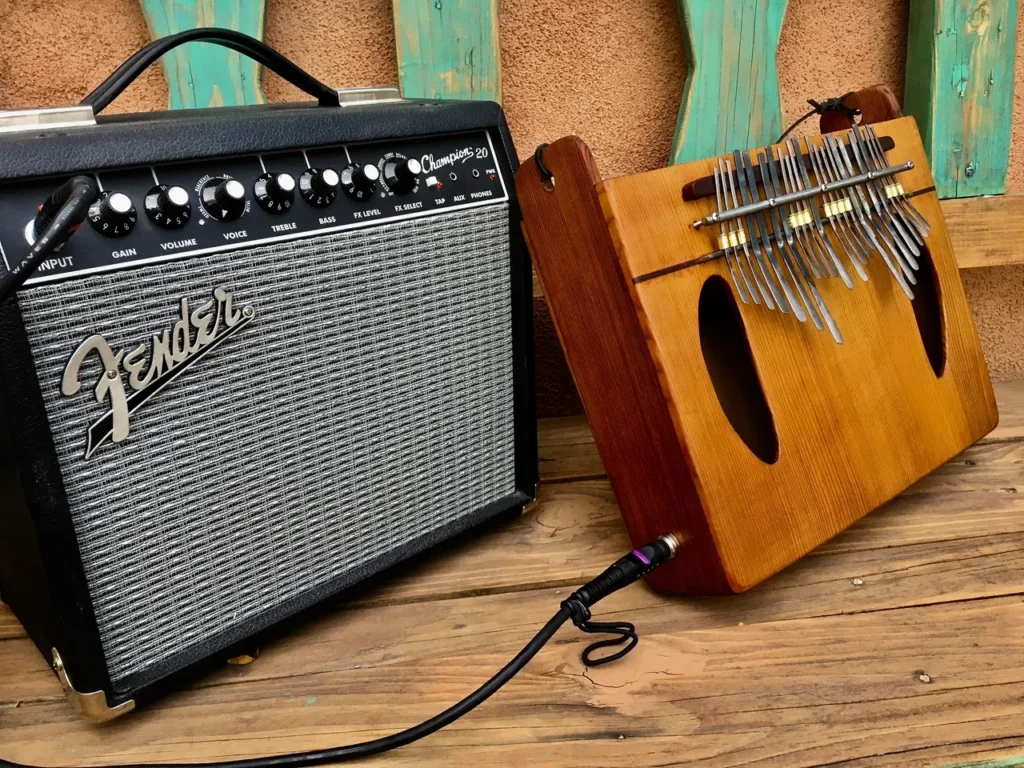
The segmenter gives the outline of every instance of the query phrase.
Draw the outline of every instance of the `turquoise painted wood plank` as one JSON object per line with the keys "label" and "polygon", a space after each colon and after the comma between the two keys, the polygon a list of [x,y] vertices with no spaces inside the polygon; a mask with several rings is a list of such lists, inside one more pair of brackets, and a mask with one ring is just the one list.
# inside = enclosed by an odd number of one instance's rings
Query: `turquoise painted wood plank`
{"label": "turquoise painted wood plank", "polygon": [[[261,83],[262,68],[249,58],[223,47],[207,43],[191,42],[177,48],[162,59],[169,90],[170,109],[257,104],[266,102]],[[247,34],[258,39],[263,40],[266,11],[266,0],[140,0],[152,39],[198,27],[225,27]]]}
{"label": "turquoise painted wood plank", "polygon": [[498,9],[498,0],[394,0],[393,7],[399,79],[403,95],[408,98],[467,99],[501,101],[501,78]]}
{"label": "turquoise painted wood plank", "polygon": [[917,118],[940,197],[965,197],[1005,193],[1012,126],[1015,44],[1019,12],[1017,0],[911,0],[904,111]]}
{"label": "turquoise painted wood plank", "polygon": [[959,763],[946,766],[943,768],[1017,768],[1024,765],[1024,756],[1004,759],[999,759],[973,763]]}
{"label": "turquoise painted wood plank", "polygon": [[674,164],[774,142],[782,132],[782,113],[776,64],[776,52],[788,0],[678,0],[683,26],[688,70],[670,158]]}

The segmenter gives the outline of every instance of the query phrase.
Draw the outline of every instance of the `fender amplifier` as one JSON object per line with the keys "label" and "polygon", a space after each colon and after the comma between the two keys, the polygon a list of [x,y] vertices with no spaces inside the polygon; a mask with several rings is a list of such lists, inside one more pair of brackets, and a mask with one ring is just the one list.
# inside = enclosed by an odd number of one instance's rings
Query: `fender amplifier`
{"label": "fender amplifier", "polygon": [[0,589],[81,708],[102,719],[130,709],[170,677],[410,556],[491,519],[515,516],[535,495],[537,472],[531,338],[531,272],[520,234],[511,171],[518,164],[501,109],[491,102],[403,102],[393,88],[341,94],[340,104],[231,108],[95,119],[88,108],[0,116],[0,186],[0,254],[7,269],[28,248],[36,206],[72,173],[93,176],[101,192],[81,229],[0,310]]}

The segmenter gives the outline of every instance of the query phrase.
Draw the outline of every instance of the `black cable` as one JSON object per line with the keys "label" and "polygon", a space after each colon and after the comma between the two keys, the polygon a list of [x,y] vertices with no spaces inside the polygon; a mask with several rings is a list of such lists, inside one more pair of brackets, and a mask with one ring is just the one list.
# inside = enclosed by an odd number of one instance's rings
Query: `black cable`
{"label": "black cable", "polygon": [[119,95],[147,68],[165,54],[182,44],[195,41],[216,43],[248,56],[302,90],[315,97],[322,106],[338,106],[340,102],[337,91],[318,80],[278,52],[256,39],[231,29],[211,27],[193,29],[166,36],[150,43],[135,53],[115,70],[112,74],[81,101],[82,105],[92,106],[95,113],[99,113]]}
{"label": "black cable", "polygon": [[11,265],[9,271],[0,278],[0,305],[4,302],[33,274],[45,257],[63,245],[84,221],[90,206],[97,197],[97,185],[91,178],[77,175],[58,188],[40,208],[34,223],[35,240],[27,254],[19,263]]}
{"label": "black cable", "polygon": [[[116,768],[239,768],[300,768],[356,759],[386,752],[415,742],[454,722],[487,700],[524,668],[569,619],[586,632],[600,632],[609,628],[620,637],[594,643],[584,651],[584,662],[595,649],[630,641],[628,647],[611,656],[588,662],[590,666],[606,663],[622,657],[636,645],[637,637],[633,625],[623,622],[605,624],[589,622],[591,606],[608,595],[638,580],[673,557],[680,546],[675,536],[664,536],[622,557],[598,577],[576,591],[562,603],[558,611],[520,652],[494,676],[474,692],[443,712],[420,724],[386,737],[341,747],[269,757],[210,763],[172,764],[140,764],[111,767]],[[0,759],[0,768],[33,768],[27,766]],[[621,631],[628,625],[629,633]]]}
{"label": "black cable", "polygon": [[781,143],[790,133],[807,119],[816,114],[822,115],[829,112],[837,112],[844,111],[852,123],[856,116],[862,114],[859,109],[845,105],[844,101],[855,93],[849,92],[839,97],[829,98],[822,103],[808,98],[807,103],[811,105],[812,109],[792,123],[780,136],[775,143]]}

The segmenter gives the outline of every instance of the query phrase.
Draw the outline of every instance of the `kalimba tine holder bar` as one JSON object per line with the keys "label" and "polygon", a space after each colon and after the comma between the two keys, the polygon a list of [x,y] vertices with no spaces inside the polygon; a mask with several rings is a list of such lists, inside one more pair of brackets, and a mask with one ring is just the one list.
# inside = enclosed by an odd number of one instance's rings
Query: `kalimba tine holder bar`
{"label": "kalimba tine holder bar", "polygon": [[986,434],[999,420],[993,392],[917,127],[912,118],[897,119],[603,181],[588,147],[575,136],[554,141],[516,173],[523,228],[556,330],[587,412],[594,438],[632,539],[639,544],[668,529],[682,534],[680,556],[647,577],[655,589],[688,594],[739,593],[763,581],[889,500]]}
{"label": "kalimba tine holder bar", "polygon": [[729,221],[773,208],[815,198],[830,191],[838,191],[874,180],[913,169],[914,165],[912,160],[898,165],[888,166],[877,171],[871,171],[832,183],[823,183],[817,186],[797,192],[790,193],[767,199],[759,202],[720,212],[716,212],[694,222],[693,229],[699,229],[703,226]]}

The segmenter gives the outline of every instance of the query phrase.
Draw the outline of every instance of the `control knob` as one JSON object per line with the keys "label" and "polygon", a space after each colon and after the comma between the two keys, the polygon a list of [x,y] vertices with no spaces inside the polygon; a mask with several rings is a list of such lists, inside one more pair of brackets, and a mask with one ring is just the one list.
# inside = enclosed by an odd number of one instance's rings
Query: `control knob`
{"label": "control knob", "polygon": [[371,164],[357,164],[353,163],[342,170],[341,181],[346,194],[357,200],[363,200],[372,196],[376,188],[376,184],[379,179],[380,174],[376,166]]}
{"label": "control knob", "polygon": [[422,170],[421,163],[414,158],[396,158],[385,163],[384,170],[384,179],[389,189],[398,194],[407,194],[416,188],[418,181],[418,177]]}
{"label": "control knob", "polygon": [[321,208],[329,206],[337,197],[340,181],[338,173],[333,169],[310,168],[301,175],[299,181],[299,189],[304,200],[312,206]]}
{"label": "control knob", "polygon": [[201,191],[201,200],[204,208],[214,218],[223,221],[230,221],[238,219],[245,213],[247,204],[245,190],[241,182],[234,179],[219,177],[211,180],[204,185]]}
{"label": "control knob", "polygon": [[144,208],[151,221],[158,226],[165,229],[178,229],[187,223],[191,215],[191,204],[188,193],[184,188],[177,186],[158,185],[154,187],[147,193],[144,204]]}
{"label": "control knob", "polygon": [[254,186],[254,191],[257,202],[265,210],[274,214],[280,214],[289,210],[294,202],[296,185],[294,177],[287,173],[266,173],[258,178]]}
{"label": "control knob", "polygon": [[133,230],[137,221],[137,212],[132,202],[128,196],[119,192],[103,192],[90,207],[88,213],[88,218],[93,228],[102,234],[109,237],[123,237]]}

